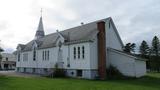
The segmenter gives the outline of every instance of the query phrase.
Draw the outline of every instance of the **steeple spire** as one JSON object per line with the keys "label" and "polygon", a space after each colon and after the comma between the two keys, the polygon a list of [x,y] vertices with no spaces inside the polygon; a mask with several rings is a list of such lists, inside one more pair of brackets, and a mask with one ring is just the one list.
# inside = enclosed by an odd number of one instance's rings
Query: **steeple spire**
{"label": "steeple spire", "polygon": [[42,8],[41,11],[41,15],[38,27],[35,35],[35,39],[37,39],[41,38],[45,36],[43,25],[42,16]]}
{"label": "steeple spire", "polygon": [[42,11],[43,13],[42,9],[42,7],[40,13],[41,11],[41,18],[42,16]]}

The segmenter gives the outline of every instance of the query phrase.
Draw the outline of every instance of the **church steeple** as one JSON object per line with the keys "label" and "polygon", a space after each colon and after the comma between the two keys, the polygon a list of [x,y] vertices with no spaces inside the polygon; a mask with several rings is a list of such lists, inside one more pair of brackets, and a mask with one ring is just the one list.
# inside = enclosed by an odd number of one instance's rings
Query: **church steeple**
{"label": "church steeple", "polygon": [[35,35],[35,39],[37,39],[41,38],[45,36],[43,25],[42,16],[42,9],[41,11],[41,15],[38,27]]}

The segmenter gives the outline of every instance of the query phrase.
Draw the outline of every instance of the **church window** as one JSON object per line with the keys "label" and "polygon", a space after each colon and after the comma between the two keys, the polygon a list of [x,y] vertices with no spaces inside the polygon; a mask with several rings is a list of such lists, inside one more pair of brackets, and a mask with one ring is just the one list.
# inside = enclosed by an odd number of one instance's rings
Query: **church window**
{"label": "church window", "polygon": [[85,49],[83,45],[82,47],[82,57],[84,60],[85,56]]}
{"label": "church window", "polygon": [[45,61],[46,59],[47,54],[45,50]]}
{"label": "church window", "polygon": [[20,61],[20,53],[18,53],[18,61]]}
{"label": "church window", "polygon": [[76,47],[74,47],[74,59],[76,59]]}
{"label": "church window", "polygon": [[49,60],[49,49],[47,52],[47,60]]}
{"label": "church window", "polygon": [[78,47],[78,59],[80,59],[80,47]]}
{"label": "church window", "polygon": [[43,50],[42,56],[42,60],[44,60],[44,52]]}
{"label": "church window", "polygon": [[49,60],[49,54],[50,54],[49,50],[47,51],[45,51],[47,50],[43,51],[42,55],[42,59],[45,60]]}
{"label": "church window", "polygon": [[36,59],[36,51],[34,47],[33,54],[33,61],[37,60]]}

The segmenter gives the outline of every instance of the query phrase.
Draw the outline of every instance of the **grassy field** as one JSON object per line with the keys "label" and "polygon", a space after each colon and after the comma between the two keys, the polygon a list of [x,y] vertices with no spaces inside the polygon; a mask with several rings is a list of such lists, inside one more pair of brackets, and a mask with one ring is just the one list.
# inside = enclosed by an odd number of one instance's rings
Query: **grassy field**
{"label": "grassy field", "polygon": [[120,80],[111,80],[103,81],[89,80],[71,79],[65,79],[61,78],[57,79],[41,78],[28,78],[12,77],[0,76],[0,90],[160,90],[160,73],[151,73],[146,76],[142,78],[138,79]]}

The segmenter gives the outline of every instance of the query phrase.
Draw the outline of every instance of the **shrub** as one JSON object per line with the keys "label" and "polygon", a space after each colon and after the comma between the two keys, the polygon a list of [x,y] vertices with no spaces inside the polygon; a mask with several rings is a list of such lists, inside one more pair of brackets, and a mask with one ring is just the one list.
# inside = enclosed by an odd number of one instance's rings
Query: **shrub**
{"label": "shrub", "polygon": [[106,70],[107,74],[107,79],[120,79],[125,77],[116,67],[112,66],[111,66]]}
{"label": "shrub", "polygon": [[66,77],[65,70],[62,68],[58,68],[58,64],[55,64],[54,72],[53,73],[53,77]]}

